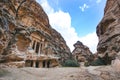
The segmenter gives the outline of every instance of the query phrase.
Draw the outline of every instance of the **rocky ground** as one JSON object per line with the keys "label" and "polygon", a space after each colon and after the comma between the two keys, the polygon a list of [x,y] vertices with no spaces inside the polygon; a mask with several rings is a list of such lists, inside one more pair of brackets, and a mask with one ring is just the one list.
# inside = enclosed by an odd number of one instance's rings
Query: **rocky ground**
{"label": "rocky ground", "polygon": [[5,69],[1,68],[0,71],[0,80],[120,80],[120,74],[119,72],[115,72],[113,68],[110,66],[103,66],[93,67],[89,66],[91,67],[86,67],[74,68],[68,67],[70,68],[65,67],[67,68],[3,68]]}

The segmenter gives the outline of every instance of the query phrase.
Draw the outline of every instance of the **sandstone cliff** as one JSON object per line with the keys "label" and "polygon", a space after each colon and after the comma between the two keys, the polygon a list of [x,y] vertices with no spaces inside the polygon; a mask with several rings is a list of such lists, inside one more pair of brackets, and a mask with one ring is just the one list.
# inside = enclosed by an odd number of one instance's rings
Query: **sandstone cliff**
{"label": "sandstone cliff", "polygon": [[92,57],[92,53],[87,46],[83,45],[83,43],[79,41],[77,41],[74,45],[75,48],[72,53],[75,59],[79,62],[84,62],[89,61],[93,59]]}
{"label": "sandstone cliff", "polygon": [[24,60],[22,59],[24,58],[17,56],[22,54],[22,55],[26,54],[27,51],[29,47],[30,47],[34,48],[36,53],[47,55],[53,55],[59,57],[60,61],[61,61],[68,58],[70,54],[70,50],[66,44],[66,43],[61,34],[51,27],[49,23],[48,17],[40,5],[34,0],[0,0],[0,62],[19,61]]}
{"label": "sandstone cliff", "polygon": [[104,16],[103,18],[97,27],[97,34],[99,38],[99,42],[97,47],[98,55],[104,59],[107,65],[108,63],[110,64],[112,57],[113,59],[116,54],[117,56],[117,54],[120,50],[120,0],[107,0],[106,6],[104,12]]}

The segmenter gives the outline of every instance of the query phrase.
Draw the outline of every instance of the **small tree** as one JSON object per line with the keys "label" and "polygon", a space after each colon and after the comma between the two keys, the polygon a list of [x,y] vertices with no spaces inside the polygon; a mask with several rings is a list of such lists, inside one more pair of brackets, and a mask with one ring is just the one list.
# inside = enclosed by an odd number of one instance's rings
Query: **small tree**
{"label": "small tree", "polygon": [[79,67],[80,66],[78,62],[76,60],[72,59],[69,59],[64,62],[66,63],[63,63],[63,66],[66,67]]}
{"label": "small tree", "polygon": [[99,58],[92,62],[91,63],[90,65],[94,66],[105,65],[106,65],[103,59],[99,57],[97,57]]}

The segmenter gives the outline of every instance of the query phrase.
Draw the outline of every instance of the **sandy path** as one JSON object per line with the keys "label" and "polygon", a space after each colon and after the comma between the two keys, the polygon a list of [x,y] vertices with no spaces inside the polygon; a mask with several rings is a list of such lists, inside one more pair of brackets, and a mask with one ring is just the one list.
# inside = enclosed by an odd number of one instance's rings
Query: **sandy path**
{"label": "sandy path", "polygon": [[71,79],[73,80],[75,79],[72,79],[73,77],[85,71],[85,69],[77,68],[25,68],[15,69],[17,68],[13,69],[9,68],[10,69],[6,69],[11,73],[9,74],[8,75],[3,77],[4,78],[0,78],[0,80],[67,80],[65,79],[71,77]]}
{"label": "sandy path", "polygon": [[0,80],[105,80],[100,77],[100,71],[95,69],[101,68],[99,67],[83,67],[81,68],[18,68],[20,69],[14,68],[8,68],[6,69],[9,73],[6,75],[2,77],[0,77]]}

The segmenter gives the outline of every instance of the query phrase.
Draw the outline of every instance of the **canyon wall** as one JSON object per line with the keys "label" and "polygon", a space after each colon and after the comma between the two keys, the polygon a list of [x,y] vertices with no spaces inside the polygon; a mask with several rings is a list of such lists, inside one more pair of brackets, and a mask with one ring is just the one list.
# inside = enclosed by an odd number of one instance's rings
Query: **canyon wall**
{"label": "canyon wall", "polygon": [[99,38],[99,42],[97,47],[98,55],[104,59],[106,64],[110,64],[112,59],[114,59],[114,57],[118,56],[120,51],[120,0],[107,0],[106,6],[104,10],[104,16],[99,24],[98,23],[97,30],[97,35]]}
{"label": "canyon wall", "polygon": [[[29,50],[30,52],[31,48],[35,53],[38,53],[35,55],[50,55],[54,57],[56,57],[57,56],[61,62],[70,57],[70,50],[66,44],[65,40],[63,38],[60,33],[53,29],[49,23],[48,17],[40,5],[34,0],[0,0],[0,62],[19,61],[24,60],[25,54],[26,56]],[[24,56],[22,56],[23,54]],[[23,57],[20,57],[21,56]]]}

